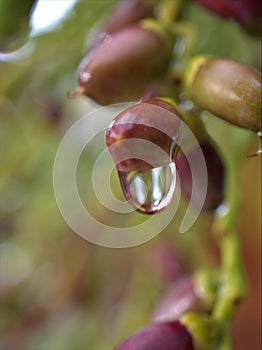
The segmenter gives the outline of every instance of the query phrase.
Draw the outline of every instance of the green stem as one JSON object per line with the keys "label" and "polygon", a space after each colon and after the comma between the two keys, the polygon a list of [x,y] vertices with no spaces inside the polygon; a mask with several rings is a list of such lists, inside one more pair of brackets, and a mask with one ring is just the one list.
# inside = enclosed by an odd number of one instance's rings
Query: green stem
{"label": "green stem", "polygon": [[213,311],[213,316],[216,320],[221,321],[229,320],[233,315],[239,302],[246,296],[246,284],[243,271],[241,259],[241,252],[237,229],[238,223],[238,217],[241,198],[239,194],[239,187],[237,176],[237,172],[239,168],[239,155],[234,160],[234,162],[230,162],[227,167],[227,182],[226,193],[228,205],[228,212],[226,216],[222,218],[218,218],[218,225],[223,233],[219,243],[221,255],[220,286]]}
{"label": "green stem", "polygon": [[172,76],[177,79],[181,79],[181,75],[182,76],[187,63],[192,56],[196,46],[197,40],[197,31],[196,26],[189,22],[180,22],[172,25],[171,28],[172,33],[175,39],[174,54],[173,59],[172,72]]}
{"label": "green stem", "polygon": [[175,22],[179,16],[181,8],[182,2],[181,0],[171,0],[173,1],[167,0],[161,0],[159,4],[157,10],[157,19],[166,24],[171,24]]}
{"label": "green stem", "polygon": [[224,328],[224,330],[221,342],[219,345],[218,350],[231,350],[231,342],[232,344],[231,337],[231,330],[230,323],[227,323]]}
{"label": "green stem", "polygon": [[205,314],[201,314],[193,312],[186,312],[181,318],[181,322],[186,326],[189,331],[193,336],[194,342],[194,347],[199,350],[208,350],[217,348],[218,341],[221,337],[221,327],[220,323],[216,322],[210,315]]}
{"label": "green stem", "polygon": [[213,317],[218,321],[225,321],[231,319],[234,314],[239,303],[246,295],[246,285],[242,267],[240,252],[240,247],[238,238],[236,230],[231,230],[222,238],[221,245],[221,254],[222,262],[220,280],[221,284],[219,289],[217,299],[213,311]]}
{"label": "green stem", "polygon": [[[219,350],[231,350],[231,321],[239,303],[246,296],[246,284],[242,265],[240,244],[237,230],[241,200],[240,188],[238,180],[238,175],[241,162],[243,158],[244,151],[249,143],[249,137],[245,138],[241,136],[241,145],[242,151],[237,142],[226,155],[226,202],[228,206],[227,214],[222,217],[218,215],[215,221],[215,230],[218,234],[218,240],[221,256],[221,264],[217,274],[211,271],[202,270],[197,273],[196,278],[196,283],[201,293],[208,302],[212,309],[212,311],[208,322],[204,322],[205,318],[205,314],[199,315],[193,317],[189,314],[184,316],[183,320],[190,330],[195,341],[196,348],[201,350],[206,349],[213,349],[215,344]],[[214,337],[211,344],[209,334],[210,324],[214,332]]]}

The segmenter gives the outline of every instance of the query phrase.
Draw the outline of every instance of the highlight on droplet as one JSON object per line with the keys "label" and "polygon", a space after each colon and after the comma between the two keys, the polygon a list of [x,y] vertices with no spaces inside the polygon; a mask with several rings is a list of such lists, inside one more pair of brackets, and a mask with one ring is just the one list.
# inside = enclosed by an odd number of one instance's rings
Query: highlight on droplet
{"label": "highlight on droplet", "polygon": [[118,171],[119,178],[124,195],[128,202],[133,206],[135,210],[141,213],[150,215],[158,213],[166,208],[171,203],[175,191],[176,181],[176,167],[174,161],[169,164],[144,171]]}

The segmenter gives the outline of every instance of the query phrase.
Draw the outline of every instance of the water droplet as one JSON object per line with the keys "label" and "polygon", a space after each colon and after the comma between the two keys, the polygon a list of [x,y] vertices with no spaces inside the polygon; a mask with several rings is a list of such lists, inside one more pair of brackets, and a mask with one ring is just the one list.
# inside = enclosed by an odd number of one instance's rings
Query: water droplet
{"label": "water droplet", "polygon": [[174,194],[176,182],[176,167],[174,162],[170,163],[170,164],[144,171],[118,171],[120,181],[123,192],[127,200],[135,209],[137,211],[141,213],[151,215],[159,212],[165,209],[171,202]]}
{"label": "water droplet", "polygon": [[227,215],[229,212],[229,207],[225,204],[223,203],[221,204],[217,207],[215,211],[216,213],[219,217],[223,217]]}

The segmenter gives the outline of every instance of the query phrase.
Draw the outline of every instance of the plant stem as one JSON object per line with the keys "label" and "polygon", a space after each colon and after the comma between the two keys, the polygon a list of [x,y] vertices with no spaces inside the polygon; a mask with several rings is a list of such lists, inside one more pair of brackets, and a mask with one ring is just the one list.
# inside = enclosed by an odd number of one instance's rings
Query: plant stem
{"label": "plant stem", "polygon": [[231,331],[230,322],[225,325],[223,334],[221,343],[220,344],[218,348],[218,350],[231,350]]}
{"label": "plant stem", "polygon": [[241,251],[238,233],[238,224],[241,202],[240,187],[238,177],[238,173],[243,152],[235,149],[232,153],[227,165],[227,176],[226,197],[226,201],[228,204],[228,213],[223,217],[218,216],[215,223],[216,229],[219,233],[219,245],[221,256],[220,279],[220,284],[214,306],[212,316],[217,321],[226,324],[222,341],[219,349],[231,349],[230,332],[230,326],[231,320],[239,304],[245,297],[247,289],[241,258]]}

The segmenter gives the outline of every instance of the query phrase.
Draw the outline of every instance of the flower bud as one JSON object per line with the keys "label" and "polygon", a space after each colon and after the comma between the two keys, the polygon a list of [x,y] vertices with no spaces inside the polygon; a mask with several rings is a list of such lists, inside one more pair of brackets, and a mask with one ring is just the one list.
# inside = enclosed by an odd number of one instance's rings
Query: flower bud
{"label": "flower bud", "polygon": [[[207,190],[205,201],[202,210],[205,211],[211,211],[217,208],[222,202],[224,198],[224,166],[222,161],[218,153],[209,140],[206,140],[202,142],[201,141],[200,146],[206,163],[208,179]],[[181,190],[183,194],[188,200],[191,198],[192,190],[192,176],[189,164],[187,159],[184,154],[178,154],[176,158],[176,166],[179,177],[180,182]],[[201,176],[201,169],[199,169],[199,175],[196,168],[193,177]],[[193,158],[196,150],[192,150],[191,154]]]}
{"label": "flower bud", "polygon": [[157,307],[153,315],[152,320],[154,322],[169,322],[177,320],[182,315],[186,312],[191,311],[203,311],[207,308],[203,300],[202,300],[198,292],[194,282],[194,278],[191,276],[185,276],[180,278],[175,282],[170,287],[163,299]]}
{"label": "flower bud", "polygon": [[122,0],[118,5],[115,10],[111,15],[100,31],[100,32],[94,41],[94,46],[100,43],[106,36],[114,33],[124,28],[136,23],[142,19],[153,16],[153,11],[155,0]]}
{"label": "flower bud", "polygon": [[24,44],[27,39],[31,29],[30,24],[30,14],[37,0],[22,0],[18,1],[2,0],[0,3],[0,52],[3,52],[16,50]]}
{"label": "flower bud", "polygon": [[102,105],[138,100],[141,96],[146,87],[165,73],[168,67],[172,54],[172,49],[173,43],[168,33],[153,20],[146,20],[139,24],[125,28],[113,34],[90,51],[80,64],[78,71],[78,80],[79,86],[76,92],[69,95],[70,96],[86,95]]}
{"label": "flower bud", "polygon": [[157,99],[153,99],[143,103],[139,103],[126,109],[117,116],[109,126],[106,133],[106,142],[112,157],[119,171],[142,171],[169,164],[174,158],[178,150],[176,142],[176,139],[180,137],[181,129],[181,118],[178,111],[170,104],[164,101]]}
{"label": "flower bud", "polygon": [[220,16],[226,18],[231,18],[233,19],[243,26],[248,28],[252,27],[253,23],[257,22],[257,32],[262,30],[259,27],[257,20],[260,16],[261,19],[261,12],[262,8],[260,0],[219,0],[221,1],[213,0],[194,0],[199,4],[205,7]]}
{"label": "flower bud", "polygon": [[115,348],[115,350],[193,350],[194,348],[191,336],[188,332],[186,328],[177,321],[173,322],[167,323],[152,324],[135,333]]}
{"label": "flower bud", "polygon": [[260,131],[261,105],[261,73],[253,68],[239,62],[230,59],[222,58],[215,58],[207,56],[196,56],[189,63],[185,73],[184,80],[185,89],[189,99],[190,99],[200,107],[229,122],[240,127],[252,130],[256,132]]}

